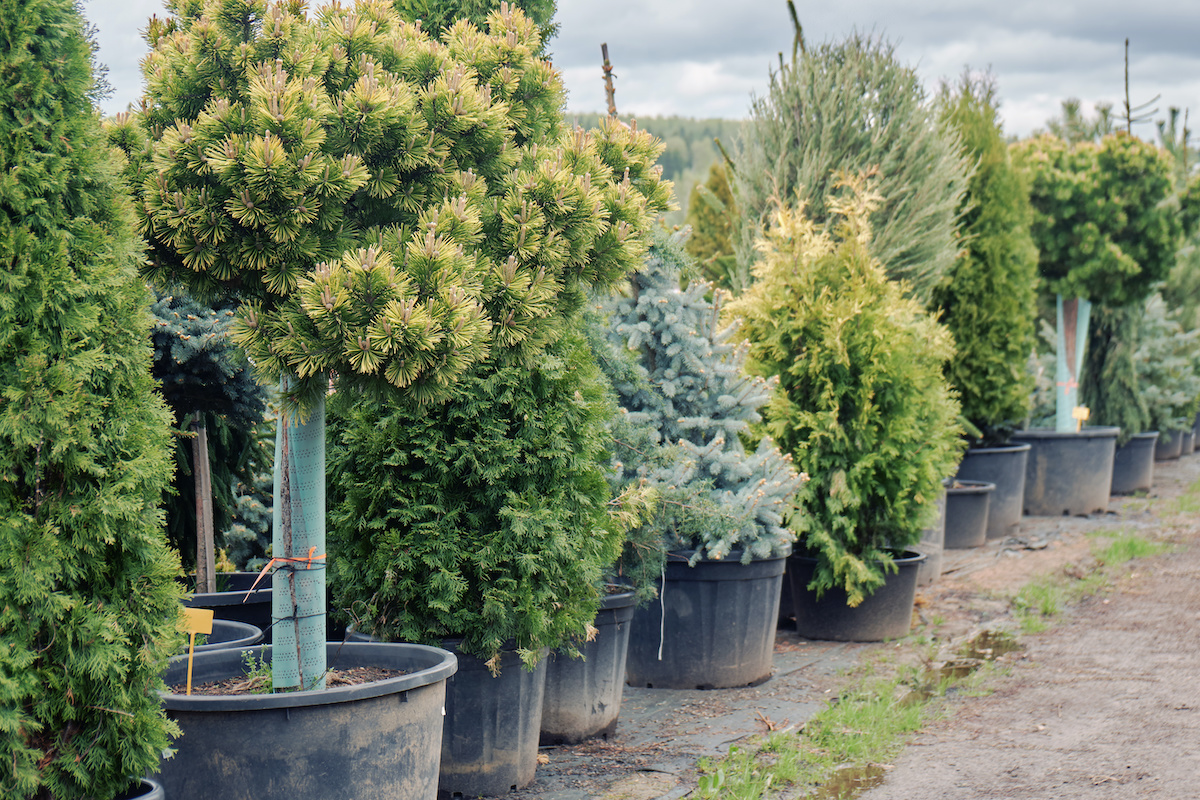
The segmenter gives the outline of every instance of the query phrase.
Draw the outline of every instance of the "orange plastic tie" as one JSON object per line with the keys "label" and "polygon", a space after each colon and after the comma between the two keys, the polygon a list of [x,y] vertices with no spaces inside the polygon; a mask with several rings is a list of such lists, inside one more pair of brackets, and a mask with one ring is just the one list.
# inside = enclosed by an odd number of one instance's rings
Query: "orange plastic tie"
{"label": "orange plastic tie", "polygon": [[247,592],[242,601],[244,604],[257,587],[261,581],[276,563],[305,563],[305,569],[311,569],[314,561],[325,560],[326,554],[314,555],[316,549],[315,546],[309,548],[309,553],[307,557],[274,557],[265,565],[250,588]]}

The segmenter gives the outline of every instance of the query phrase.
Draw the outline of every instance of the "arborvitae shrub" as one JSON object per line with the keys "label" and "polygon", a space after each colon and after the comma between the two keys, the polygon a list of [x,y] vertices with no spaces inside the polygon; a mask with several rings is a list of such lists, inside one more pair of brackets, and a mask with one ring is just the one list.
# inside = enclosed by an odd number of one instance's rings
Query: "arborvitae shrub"
{"label": "arborvitae shrub", "polygon": [[810,47],[796,61],[773,73],[766,93],[754,101],[736,162],[735,193],[741,218],[735,237],[738,265],[734,288],[738,291],[752,279],[752,265],[757,259],[755,246],[773,220],[775,198],[805,206],[808,216],[820,223],[830,218],[832,210],[826,203],[835,173],[878,170],[881,201],[872,213],[873,251],[891,277],[907,280],[910,290],[925,302],[957,256],[956,218],[971,168],[953,133],[940,124],[915,69],[899,63],[894,46],[882,38],[854,32],[843,40]]}
{"label": "arborvitae shrub", "polygon": [[91,50],[78,9],[65,0],[5,0],[0,7],[0,71],[4,76],[0,99],[0,392],[0,766],[0,795],[6,798],[112,798],[155,767],[175,728],[166,718],[156,693],[166,661],[178,645],[178,561],[167,549],[159,503],[170,481],[170,415],[155,392],[151,374],[149,295],[136,270],[143,256],[117,155],[104,144],[92,100]]}
{"label": "arborvitae shrub", "polygon": [[[737,325],[720,323],[720,293],[715,301],[707,299],[712,285],[696,278],[681,237],[658,228],[648,259],[632,277],[629,296],[611,298],[603,307],[608,314],[609,346],[634,353],[635,365],[619,371],[619,355],[605,359],[622,408],[615,453],[618,485],[646,482],[660,491],[659,514],[651,523],[666,550],[693,550],[696,558],[722,559],[737,551],[744,562],[786,552],[795,536],[788,527],[796,494],[804,480],[768,438],[749,451],[742,440],[770,395],[772,382],[745,373],[746,346],[739,339]],[[680,283],[685,270],[693,275],[685,289]],[[677,448],[677,455],[660,453],[663,448]],[[638,569],[635,558],[629,558],[627,568]]]}
{"label": "arborvitae shrub", "polygon": [[488,660],[509,640],[514,640],[526,661],[536,660],[539,648],[558,646],[571,637],[584,635],[600,603],[603,571],[618,558],[624,531],[609,505],[612,498],[606,476],[611,439],[605,426],[615,411],[585,341],[571,333],[550,346],[534,366],[483,362],[454,386],[449,401],[419,410],[385,405],[351,392],[337,392],[329,404],[329,485],[331,577],[335,603],[361,627],[389,640],[438,644],[444,637],[463,637],[462,650]]}
{"label": "arborvitae shrub", "polygon": [[848,192],[828,200],[833,219],[820,227],[799,211],[780,210],[777,222],[759,248],[762,254],[751,289],[727,307],[727,314],[744,319],[752,367],[762,375],[779,376],[778,388],[763,412],[763,428],[811,479],[799,491],[801,549],[819,559],[812,589],[843,588],[854,606],[882,583],[894,551],[913,545],[933,519],[943,479],[953,473],[961,450],[958,403],[942,372],[953,351],[950,334],[895,282],[888,279],[879,260],[872,255],[869,215],[880,198],[854,184]]}
{"label": "arborvitae shrub", "polygon": [[939,103],[943,122],[960,134],[964,155],[976,164],[960,208],[963,250],[933,293],[932,305],[953,336],[956,350],[947,368],[947,378],[959,393],[964,419],[974,427],[971,438],[984,445],[1004,443],[1027,415],[1032,381],[1025,364],[1033,347],[1038,256],[1029,230],[1031,215],[1027,190],[1013,165],[997,119],[997,105],[991,79],[966,76],[952,89],[944,87]]}

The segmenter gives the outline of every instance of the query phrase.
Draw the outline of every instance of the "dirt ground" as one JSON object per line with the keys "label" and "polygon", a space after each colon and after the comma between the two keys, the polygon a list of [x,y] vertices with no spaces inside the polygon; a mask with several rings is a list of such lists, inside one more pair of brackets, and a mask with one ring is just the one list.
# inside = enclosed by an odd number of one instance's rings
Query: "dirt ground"
{"label": "dirt ground", "polygon": [[1171,552],[1141,560],[1110,590],[1071,609],[1061,623],[1040,634],[1023,636],[1024,652],[1011,657],[1011,676],[997,680],[992,695],[953,701],[946,717],[930,724],[886,771],[883,783],[861,795],[864,800],[959,800],[963,798],[1192,798],[1200,796],[1200,551],[1200,515],[1179,498],[1200,478],[1200,454],[1157,465],[1155,487],[1150,497],[1111,502],[1109,515],[1088,519],[1023,521],[1022,535],[1050,535],[1046,549],[957,576],[951,573],[928,599],[927,611],[966,599],[954,613],[962,625],[962,612],[980,592],[1010,592],[1026,582],[1034,565],[1038,572],[1085,558],[1089,542],[1081,533],[1098,525],[1133,528],[1176,545]]}
{"label": "dirt ground", "polygon": [[1125,529],[1175,543],[1175,551],[1136,563],[1113,589],[1071,610],[1046,633],[1020,636],[1024,650],[1003,657],[1010,674],[995,678],[989,696],[949,700],[944,718],[933,721],[892,764],[883,765],[884,782],[861,796],[869,800],[963,798],[1200,798],[1200,547],[1192,547],[1200,532],[1200,489],[1193,490],[1189,504],[1180,500],[1200,479],[1199,454],[1156,466],[1155,487],[1147,497],[1113,498],[1107,514],[1077,517],[1023,519],[1019,535],[969,551],[946,551],[941,580],[919,592],[913,636],[899,642],[871,644],[817,642],[801,639],[784,623],[777,635],[774,678],[758,687],[702,692],[626,688],[618,731],[610,740],[543,748],[535,784],[508,795],[509,800],[670,800],[689,796],[695,787],[695,761],[776,729],[793,729],[824,705],[860,663],[873,659],[910,660],[928,652],[921,638],[936,638],[946,653],[980,630],[1014,628],[1010,598],[1036,575],[1088,563],[1094,533]]}

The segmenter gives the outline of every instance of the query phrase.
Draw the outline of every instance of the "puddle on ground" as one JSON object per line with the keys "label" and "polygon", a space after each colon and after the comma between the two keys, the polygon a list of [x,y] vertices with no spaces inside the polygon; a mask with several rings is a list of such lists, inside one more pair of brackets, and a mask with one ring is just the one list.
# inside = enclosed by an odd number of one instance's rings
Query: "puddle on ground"
{"label": "puddle on ground", "polygon": [[1022,650],[1023,646],[1019,643],[1013,634],[1005,631],[985,630],[969,641],[960,650],[960,655],[968,659],[976,659],[984,661],[989,661],[1011,652]]}
{"label": "puddle on ground", "polygon": [[886,771],[882,766],[871,764],[864,767],[849,767],[837,770],[832,778],[813,793],[805,796],[809,800],[851,800],[862,793],[883,783]]}

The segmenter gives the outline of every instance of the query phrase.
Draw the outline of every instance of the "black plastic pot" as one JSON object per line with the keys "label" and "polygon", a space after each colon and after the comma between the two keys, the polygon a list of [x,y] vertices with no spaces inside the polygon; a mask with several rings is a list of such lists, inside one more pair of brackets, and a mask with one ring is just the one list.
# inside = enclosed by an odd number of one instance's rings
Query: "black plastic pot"
{"label": "black plastic pot", "polygon": [[987,539],[1005,538],[1018,533],[1023,512],[1027,462],[1031,446],[1022,442],[1002,446],[968,449],[961,462],[956,476],[959,481],[975,481],[991,483],[996,487],[989,500]]}
{"label": "black plastic pot", "polygon": [[925,556],[914,551],[906,551],[894,561],[898,572],[887,574],[885,583],[856,607],[848,607],[846,591],[836,588],[827,590],[818,600],[815,592],[809,589],[817,562],[815,558],[803,556],[791,556],[788,567],[796,610],[797,631],[803,638],[840,641],[882,641],[906,636],[910,631],[919,567]]}
{"label": "black plastic pot", "polygon": [[254,592],[248,592],[259,574],[254,572],[219,573],[217,577],[219,591],[211,593],[193,593],[184,599],[183,604],[188,607],[213,609],[215,619],[229,620],[250,624],[263,631],[265,642],[271,643],[271,615],[272,593],[270,576],[265,577]]}
{"label": "black plastic pot", "polygon": [[[441,649],[412,644],[329,643],[326,660],[332,668],[375,667],[409,671],[398,677],[358,685],[276,694],[210,696],[163,693],[167,714],[179,724],[184,734],[174,742],[175,756],[162,762],[157,778],[170,799],[284,797],[290,800],[385,800],[434,797],[438,779],[446,682],[456,669],[455,656]],[[270,661],[270,646],[210,651],[194,656],[193,686],[245,674],[244,653]],[[187,657],[175,657],[164,676],[168,686],[185,682]]]}
{"label": "black plastic pot", "polygon": [[1088,427],[1078,432],[1059,432],[1051,430],[1036,430],[1018,431],[1012,437],[1014,441],[1023,441],[1033,445],[1027,462],[1024,502],[1025,515],[1036,516],[1083,515],[1106,511],[1111,490],[1116,438],[1119,432],[1118,427]]}
{"label": "black plastic pot", "polygon": [[780,592],[786,554],[740,564],[741,552],[734,551],[722,560],[701,559],[694,567],[687,565],[692,551],[669,552],[664,581],[659,583],[659,596],[646,607],[634,610],[625,679],[631,686],[678,689],[711,689],[753,685],[770,679]]}
{"label": "black plastic pot", "polygon": [[918,586],[931,585],[941,576],[946,526],[946,496],[944,492],[937,497],[937,518],[931,527],[923,530],[921,540],[911,548],[916,552],[923,553],[927,557],[920,565],[918,571]]}
{"label": "black plastic pot", "polygon": [[980,481],[966,481],[960,480],[954,482],[947,490],[945,520],[945,533],[944,546],[948,549],[967,549],[981,546],[986,543],[990,501],[996,484]]}
{"label": "black plastic pot", "polygon": [[607,596],[593,623],[597,631],[593,639],[580,645],[581,659],[554,652],[548,657],[545,694],[540,727],[540,744],[573,744],[597,736],[607,739],[617,728],[624,683],[631,621],[634,613],[635,596],[631,590]]}
{"label": "black plastic pot", "polygon": [[1183,433],[1181,448],[1181,455],[1189,455],[1193,453],[1195,448],[1195,433],[1193,429],[1186,429]]}
{"label": "black plastic pot", "polygon": [[256,626],[245,623],[218,619],[214,619],[211,633],[207,635],[205,643],[194,648],[196,653],[225,649],[247,647],[257,644],[263,639],[263,631]]}
{"label": "black plastic pot", "polygon": [[127,792],[118,795],[114,800],[165,800],[166,796],[162,787],[156,782],[146,778],[142,778],[136,787]]}
{"label": "black plastic pot", "polygon": [[[445,710],[445,728],[442,741],[441,767],[437,793],[438,798],[473,798],[481,796],[499,796],[528,785],[535,778],[546,674],[546,653],[533,671],[525,669],[515,649],[501,650],[498,675],[493,675],[486,663],[469,654],[458,653],[459,670],[447,683]],[[443,644],[449,649],[456,643],[449,640]]]}
{"label": "black plastic pot", "polygon": [[1160,434],[1155,450],[1154,457],[1157,461],[1171,460],[1179,458],[1182,454],[1183,436],[1183,431],[1173,431]]}
{"label": "black plastic pot", "polygon": [[1152,486],[1156,446],[1159,436],[1157,430],[1134,435],[1125,444],[1117,446],[1114,455],[1112,484],[1110,492],[1114,495],[1128,494],[1141,490],[1149,490]]}

